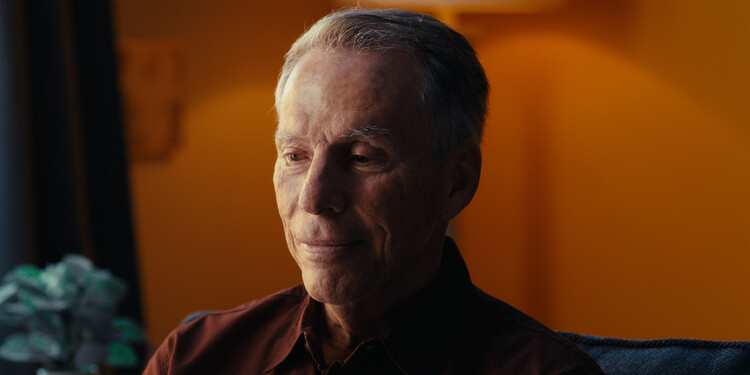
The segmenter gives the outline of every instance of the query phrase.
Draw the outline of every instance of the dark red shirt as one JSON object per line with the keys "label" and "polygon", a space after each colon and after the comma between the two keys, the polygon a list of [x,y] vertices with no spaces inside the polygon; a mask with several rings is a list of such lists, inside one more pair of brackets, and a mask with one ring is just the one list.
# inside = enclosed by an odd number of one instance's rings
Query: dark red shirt
{"label": "dark red shirt", "polygon": [[209,313],[174,330],[157,350],[143,374],[430,374],[603,374],[593,359],[572,343],[511,306],[484,293],[471,283],[467,269],[453,241],[447,237],[441,266],[435,279],[411,299],[400,322],[388,336],[362,342],[348,358],[329,367],[324,366],[314,327],[322,305],[311,298],[300,285],[227,311]]}

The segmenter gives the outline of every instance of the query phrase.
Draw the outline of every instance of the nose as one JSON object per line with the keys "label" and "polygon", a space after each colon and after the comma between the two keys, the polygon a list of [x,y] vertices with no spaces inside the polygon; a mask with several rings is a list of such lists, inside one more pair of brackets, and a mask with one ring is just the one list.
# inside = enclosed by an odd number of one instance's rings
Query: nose
{"label": "nose", "polygon": [[316,155],[311,162],[302,190],[299,197],[299,204],[302,209],[311,214],[316,215],[335,215],[344,211],[347,201],[346,192],[344,188],[342,170],[335,165],[335,162],[326,157],[326,155]]}

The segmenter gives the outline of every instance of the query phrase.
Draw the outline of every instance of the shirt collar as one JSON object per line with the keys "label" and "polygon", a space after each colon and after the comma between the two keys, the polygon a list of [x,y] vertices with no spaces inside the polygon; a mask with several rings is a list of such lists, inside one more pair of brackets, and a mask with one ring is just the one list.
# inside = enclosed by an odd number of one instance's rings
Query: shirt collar
{"label": "shirt collar", "polygon": [[[467,268],[454,242],[450,237],[445,237],[441,265],[435,278],[428,285],[413,296],[406,307],[404,317],[389,335],[381,340],[395,365],[408,373],[439,373],[430,369],[439,369],[444,365],[440,360],[447,360],[448,356],[441,354],[450,352],[457,341],[453,338],[459,333],[466,319],[464,317],[476,293],[476,289],[471,282]],[[263,372],[268,373],[298,355],[306,355],[306,359],[314,358],[318,364],[320,354],[310,342],[314,333],[315,322],[319,314],[320,304],[306,293],[296,321],[279,341],[277,353],[269,362],[270,366]]]}
{"label": "shirt collar", "polygon": [[301,346],[304,350],[304,329],[309,320],[315,316],[307,310],[315,310],[315,302],[305,291],[305,295],[293,324],[290,324],[286,332],[278,341],[277,350],[273,350],[274,355],[269,359],[269,365],[264,371],[264,373],[269,373],[280,365],[286,360],[291,357],[293,353],[298,351]]}

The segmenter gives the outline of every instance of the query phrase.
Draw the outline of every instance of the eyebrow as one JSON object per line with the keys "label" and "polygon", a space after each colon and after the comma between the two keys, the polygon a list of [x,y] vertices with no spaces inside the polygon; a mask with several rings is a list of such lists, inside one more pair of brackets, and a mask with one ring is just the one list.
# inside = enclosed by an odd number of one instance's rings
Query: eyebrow
{"label": "eyebrow", "polygon": [[[360,128],[353,129],[339,136],[340,139],[362,138],[367,139],[372,139],[383,136],[389,136],[393,134],[391,129],[384,128],[373,125],[366,125]],[[281,142],[286,142],[295,141],[299,139],[298,137],[290,133],[285,132],[281,130],[277,130],[275,134],[275,140]]]}
{"label": "eyebrow", "polygon": [[380,127],[373,125],[366,125],[360,128],[354,129],[339,136],[340,139],[359,138],[372,139],[381,136],[388,136],[392,135],[392,130]]}
{"label": "eyebrow", "polygon": [[298,138],[297,137],[289,133],[282,131],[277,128],[277,130],[274,135],[275,141],[280,142],[285,142],[294,141]]}

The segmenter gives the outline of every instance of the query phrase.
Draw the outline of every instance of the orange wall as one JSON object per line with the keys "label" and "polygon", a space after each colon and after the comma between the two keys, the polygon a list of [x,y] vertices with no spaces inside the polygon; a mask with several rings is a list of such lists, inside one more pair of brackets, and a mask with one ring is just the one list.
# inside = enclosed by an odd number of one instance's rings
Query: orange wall
{"label": "orange wall", "polygon": [[[470,35],[491,80],[492,90],[481,187],[474,202],[458,221],[458,239],[476,284],[557,328],[595,334],[634,337],[671,336],[750,340],[750,328],[744,322],[750,311],[750,217],[750,114],[746,107],[750,85],[747,24],[750,14],[745,0],[715,2],[626,0],[614,1],[578,0],[544,14],[463,15],[458,26]],[[299,282],[298,270],[286,251],[271,184],[273,157],[273,89],[284,52],[304,27],[332,9],[328,1],[270,2],[265,1],[125,0],[115,2],[120,37],[173,37],[185,41],[187,65],[187,99],[182,143],[169,161],[132,164],[131,176],[146,317],[152,344],[158,344],[183,316],[194,310],[228,308]]]}
{"label": "orange wall", "polygon": [[555,328],[602,335],[641,338],[668,336],[750,340],[750,326],[744,323],[750,314],[750,149],[750,72],[749,35],[750,8],[747,2],[651,1],[571,1],[568,7],[548,14],[483,16],[464,20],[465,28],[474,27],[477,48],[493,85],[490,116],[484,148],[485,167],[477,198],[461,218],[459,231],[475,281],[490,293],[504,298]]}

